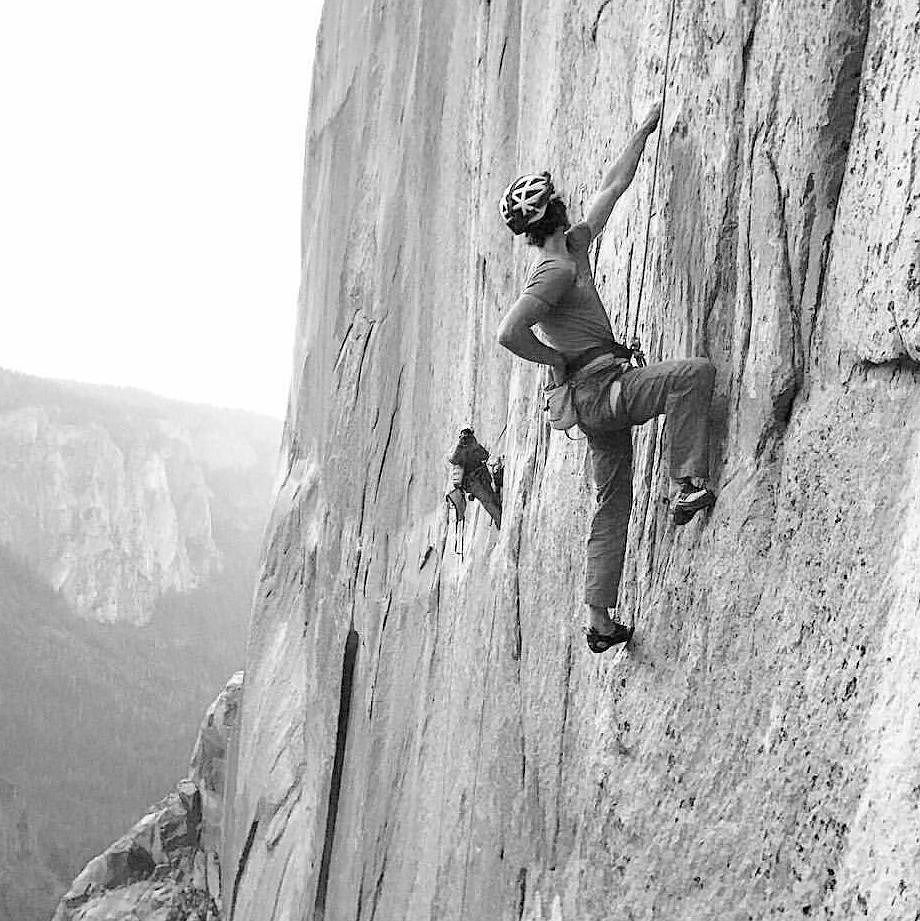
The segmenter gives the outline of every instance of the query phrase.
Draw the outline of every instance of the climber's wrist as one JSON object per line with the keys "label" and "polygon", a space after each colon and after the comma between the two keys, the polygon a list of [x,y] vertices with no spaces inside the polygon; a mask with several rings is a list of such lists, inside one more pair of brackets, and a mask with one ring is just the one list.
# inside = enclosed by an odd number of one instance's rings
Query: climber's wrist
{"label": "climber's wrist", "polygon": [[562,383],[568,378],[568,372],[565,360],[560,354],[557,360],[553,361],[550,366],[550,370],[552,378],[552,382],[557,385]]}

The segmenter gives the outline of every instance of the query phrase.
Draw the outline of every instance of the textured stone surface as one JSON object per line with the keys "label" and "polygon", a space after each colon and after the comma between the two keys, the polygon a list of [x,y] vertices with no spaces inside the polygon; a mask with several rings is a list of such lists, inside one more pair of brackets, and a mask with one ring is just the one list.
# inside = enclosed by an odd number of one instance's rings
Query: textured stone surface
{"label": "textured stone surface", "polygon": [[0,477],[3,488],[3,541],[34,562],[79,613],[97,620],[142,622],[148,618],[155,598],[167,589],[187,591],[219,565],[219,554],[211,534],[207,489],[187,439],[164,437],[158,446],[141,441],[124,453],[104,428],[55,425],[43,408],[27,408],[0,418],[0,440],[5,461]]}
{"label": "textured stone surface", "polygon": [[[550,167],[576,213],[662,83],[669,3],[457,2],[328,3],[318,45],[306,160],[302,304],[285,445],[287,472],[278,492],[255,601],[238,753],[232,766],[224,870],[233,921],[317,918],[417,921],[833,918],[914,921],[920,900],[920,654],[913,639],[920,591],[920,393],[917,272],[918,3],[889,0],[678,2],[643,301],[637,309],[652,151],[603,235],[596,277],[619,334],[636,321],[651,358],[708,355],[717,366],[713,453],[719,502],[710,516],[676,532],[670,520],[658,424],[636,432],[635,503],[620,607],[639,622],[635,648],[624,658],[589,656],[578,631],[582,548],[592,495],[583,475],[584,446],[550,434],[539,416],[539,374],[496,347],[495,329],[523,279],[528,253],[498,223],[496,197],[519,171]],[[446,514],[444,454],[463,423],[506,460],[504,526],[498,534],[474,506],[463,562],[453,555]]]}
{"label": "textured stone surface", "polygon": [[228,745],[238,729],[239,701],[243,684],[242,671],[233,676],[204,716],[191,760],[190,778],[180,782],[173,793],[169,794],[106,851],[89,862],[65,894],[54,916],[54,921],[207,921],[220,918],[221,901],[219,855],[221,814]]}
{"label": "textured stone surface", "polygon": [[201,802],[202,822],[199,836],[200,846],[205,855],[209,890],[220,893],[220,857],[223,839],[223,819],[229,748],[235,741],[239,722],[239,710],[242,694],[244,673],[240,671],[233,675],[224,689],[208,710],[200,726],[191,761],[191,779],[198,788]]}

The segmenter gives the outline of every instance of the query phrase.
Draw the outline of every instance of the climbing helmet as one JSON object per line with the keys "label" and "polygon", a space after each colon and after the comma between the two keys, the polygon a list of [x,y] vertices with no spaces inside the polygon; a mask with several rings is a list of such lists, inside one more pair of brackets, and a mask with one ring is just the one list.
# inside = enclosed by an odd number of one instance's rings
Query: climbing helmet
{"label": "climbing helmet", "polygon": [[500,207],[502,218],[514,234],[518,235],[526,231],[527,227],[544,217],[549,202],[555,197],[555,190],[548,171],[536,174],[525,174],[514,180],[506,189],[501,198]]}

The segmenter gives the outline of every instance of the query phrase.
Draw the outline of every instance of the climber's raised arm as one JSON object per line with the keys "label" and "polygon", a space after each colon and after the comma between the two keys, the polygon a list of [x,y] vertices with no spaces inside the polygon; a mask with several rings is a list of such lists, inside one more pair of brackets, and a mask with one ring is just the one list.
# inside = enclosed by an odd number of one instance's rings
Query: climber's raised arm
{"label": "climber's raised arm", "polygon": [[605,176],[601,187],[594,197],[585,216],[585,221],[590,226],[593,236],[600,234],[604,228],[616,202],[629,186],[634,177],[647,140],[656,127],[660,118],[661,108],[660,103],[655,103],[650,110],[620,156]]}
{"label": "climber's raised arm", "polygon": [[566,375],[565,359],[561,353],[542,342],[532,331],[532,326],[539,322],[547,316],[552,308],[544,301],[531,295],[523,294],[512,306],[505,315],[500,325],[497,336],[499,344],[519,357],[529,361],[552,367],[554,381],[558,383],[565,379]]}

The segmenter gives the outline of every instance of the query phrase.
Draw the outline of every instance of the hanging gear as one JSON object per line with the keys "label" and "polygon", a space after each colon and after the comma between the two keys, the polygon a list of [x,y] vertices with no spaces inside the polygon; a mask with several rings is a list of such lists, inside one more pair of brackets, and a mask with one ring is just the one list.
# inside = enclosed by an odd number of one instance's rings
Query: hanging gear
{"label": "hanging gear", "polygon": [[559,383],[546,385],[543,392],[544,404],[543,408],[546,413],[550,427],[566,432],[577,425],[579,421],[574,400],[574,389],[570,381],[566,380]]}
{"label": "hanging gear", "polygon": [[537,174],[525,174],[514,180],[506,189],[501,198],[500,205],[501,216],[511,231],[516,235],[524,233],[528,226],[538,221],[545,215],[548,204],[554,196],[555,190],[548,171]]}
{"label": "hanging gear", "polygon": [[503,488],[504,466],[503,456],[499,456],[490,466],[494,488],[500,505],[503,499]]}
{"label": "hanging gear", "polygon": [[641,347],[641,343],[638,336],[634,336],[630,344],[631,361],[634,366],[638,368],[647,367],[647,362],[645,354]]}
{"label": "hanging gear", "polygon": [[463,560],[464,546],[465,520],[466,500],[464,493],[459,487],[454,487],[445,497],[448,507],[448,523],[450,518],[449,509],[452,507],[455,513],[455,533],[454,550]]}

